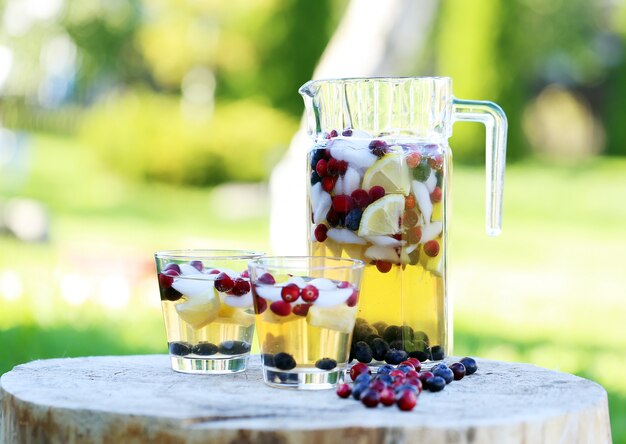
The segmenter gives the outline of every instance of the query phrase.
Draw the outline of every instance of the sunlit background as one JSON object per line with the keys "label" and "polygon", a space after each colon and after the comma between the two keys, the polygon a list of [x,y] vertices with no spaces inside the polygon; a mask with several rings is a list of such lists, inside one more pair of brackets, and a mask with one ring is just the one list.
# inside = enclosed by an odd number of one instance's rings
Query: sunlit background
{"label": "sunlit background", "polygon": [[[151,253],[158,249],[200,247],[249,248],[270,251],[268,177],[296,132],[303,107],[296,89],[309,78],[348,5],[348,0],[44,0],[0,0],[0,373],[31,359],[65,356],[167,352]],[[456,354],[526,362],[581,375],[601,383],[609,393],[614,441],[626,443],[626,334],[623,320],[626,307],[626,104],[626,2],[608,0],[441,0],[425,37],[426,45],[405,75],[450,75],[457,97],[497,101],[505,110],[510,121],[503,235],[488,239],[484,226],[484,127],[457,123],[451,145],[455,154],[449,282],[454,301]]]}

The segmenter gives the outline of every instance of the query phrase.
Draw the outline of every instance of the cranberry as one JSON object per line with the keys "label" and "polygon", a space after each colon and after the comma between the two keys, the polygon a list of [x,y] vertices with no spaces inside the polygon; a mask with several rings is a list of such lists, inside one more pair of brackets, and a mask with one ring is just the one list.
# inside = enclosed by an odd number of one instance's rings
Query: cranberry
{"label": "cranberry", "polygon": [[282,300],[281,300],[273,302],[270,306],[270,310],[274,313],[279,316],[288,316],[291,312],[291,306],[289,303]]}
{"label": "cranberry", "polygon": [[312,304],[299,304],[295,305],[292,309],[292,312],[296,315],[304,317],[307,316],[309,310]]}
{"label": "cranberry", "polygon": [[413,378],[418,379],[419,379],[419,374],[417,371],[413,370],[409,370],[405,375],[407,379]]}
{"label": "cranberry", "polygon": [[413,409],[417,403],[417,398],[415,394],[410,390],[403,390],[398,396],[396,400],[399,409],[405,411],[409,411]]}
{"label": "cranberry", "polygon": [[372,187],[369,191],[369,196],[372,202],[373,202],[385,196],[385,191],[383,187],[378,185]]}
{"label": "cranberry", "polygon": [[370,196],[369,196],[368,192],[362,189],[356,189],[351,194],[355,207],[362,209],[368,206],[371,202]]}
{"label": "cranberry", "polygon": [[370,374],[371,374],[371,372],[369,368],[366,364],[362,363],[357,363],[351,367],[349,371],[350,376],[353,381],[360,375],[365,373]]}
{"label": "cranberry", "polygon": [[332,203],[332,208],[338,213],[348,213],[352,209],[354,204],[352,198],[347,195],[338,195],[333,198]]}
{"label": "cranberry", "polygon": [[240,275],[241,278],[244,278],[249,279],[250,275],[248,270],[244,270]]}
{"label": "cranberry", "polygon": [[379,380],[374,380],[369,384],[370,389],[380,392],[384,389],[386,388],[386,384],[383,381]]}
{"label": "cranberry", "polygon": [[422,234],[422,232],[421,227],[417,226],[413,227],[412,227],[407,230],[407,239],[410,244],[414,244],[418,243],[421,238]]}
{"label": "cranberry", "polygon": [[291,283],[282,288],[281,293],[281,297],[284,301],[288,303],[296,301],[299,297],[300,293],[300,288],[295,284]]}
{"label": "cranberry", "polygon": [[328,160],[331,158],[331,153],[330,148],[326,148],[324,151],[324,157],[327,161]]}
{"label": "cranberry", "polygon": [[327,176],[323,178],[321,182],[323,190],[330,193],[333,189],[334,188],[336,179],[332,177],[328,176]]}
{"label": "cranberry", "polygon": [[416,203],[415,199],[413,195],[408,195],[405,199],[405,208],[406,210],[410,210],[415,208]]}
{"label": "cranberry", "polygon": [[190,265],[195,268],[199,271],[203,271],[204,267],[203,262],[199,260],[192,260],[194,261],[190,261],[189,264]]}
{"label": "cranberry", "polygon": [[404,380],[405,378],[405,373],[401,370],[400,370],[397,369],[390,372],[389,375],[395,379],[393,380],[399,379]]}
{"label": "cranberry", "polygon": [[409,168],[415,168],[419,164],[421,160],[421,155],[417,152],[410,152],[406,157],[406,161]]}
{"label": "cranberry", "polygon": [[342,136],[347,137],[348,137],[352,136],[353,132],[353,130],[348,128],[349,129],[345,129],[342,133]]}
{"label": "cranberry", "polygon": [[311,285],[306,285],[302,290],[302,296],[301,294],[302,299],[306,302],[313,302],[318,299],[319,295],[319,291],[318,290],[315,286]]}
{"label": "cranberry", "polygon": [[250,285],[248,281],[241,278],[238,278],[234,280],[234,285],[232,289],[229,293],[235,296],[242,296],[246,294],[250,291]]}
{"label": "cranberry", "polygon": [[436,155],[428,159],[428,164],[434,169],[439,170],[441,169],[443,164],[443,160],[442,156],[438,155]]}
{"label": "cranberry", "polygon": [[435,241],[434,239],[429,241],[424,244],[424,250],[425,254],[431,257],[435,257],[439,254],[440,248],[439,244],[436,239]]}
{"label": "cranberry", "polygon": [[380,402],[385,406],[390,406],[394,404],[395,400],[395,395],[393,390],[389,388],[385,388],[380,394]]}
{"label": "cranberry", "polygon": [[452,370],[454,380],[459,380],[463,378],[466,374],[466,369],[464,365],[460,362],[455,362],[449,366],[449,369]]}
{"label": "cranberry", "polygon": [[216,278],[214,282],[215,289],[220,292],[224,293],[230,291],[234,288],[235,283],[227,274],[222,272]]}
{"label": "cranberry", "polygon": [[317,225],[314,231],[314,235],[315,239],[319,242],[324,242],[327,238],[327,234],[328,228],[327,226],[323,224],[318,224],[320,225]]}
{"label": "cranberry", "polygon": [[258,314],[262,314],[267,308],[267,301],[263,298],[259,297],[255,297],[255,313]]}
{"label": "cranberry", "polygon": [[419,394],[422,392],[423,384],[419,378],[416,378],[413,377],[405,379],[405,383],[417,388],[417,393]]}
{"label": "cranberry", "polygon": [[267,285],[271,285],[275,284],[275,280],[273,276],[269,273],[264,273],[257,279],[259,283],[265,284]]}
{"label": "cranberry", "polygon": [[410,362],[418,373],[421,369],[421,363],[417,358],[409,357],[406,362]]}
{"label": "cranberry", "polygon": [[460,362],[465,366],[466,370],[466,375],[470,375],[476,372],[478,367],[476,362],[474,358],[469,357],[465,357],[460,360]]}
{"label": "cranberry", "polygon": [[436,186],[430,196],[431,201],[435,203],[440,202],[442,199],[442,192],[440,187],[438,186]]}
{"label": "cranberry", "polygon": [[339,288],[346,288],[350,287],[350,283],[347,281],[342,281],[336,286]]}
{"label": "cranberry", "polygon": [[162,300],[163,298],[169,301],[176,301],[180,299],[183,295],[178,291],[171,287],[167,288],[161,288]]}
{"label": "cranberry", "polygon": [[326,219],[328,223],[332,226],[338,226],[341,221],[340,215],[332,208],[327,212]]}
{"label": "cranberry", "polygon": [[360,400],[366,407],[370,408],[374,408],[379,404],[380,400],[380,396],[378,391],[371,389],[366,389],[361,395]]}
{"label": "cranberry", "polygon": [[424,371],[426,372],[422,372],[419,374],[419,378],[423,383],[430,378],[431,378],[435,375],[433,373],[429,371]]}
{"label": "cranberry", "polygon": [[336,392],[339,397],[343,398],[347,398],[351,395],[352,391],[352,390],[349,384],[345,383],[338,385]]}
{"label": "cranberry", "polygon": [[338,161],[337,166],[338,174],[341,175],[345,175],[346,172],[348,167],[348,163],[344,160],[340,160],[342,161]]}
{"label": "cranberry", "polygon": [[390,271],[392,267],[392,265],[390,262],[378,260],[377,262],[376,260],[376,266],[379,272],[384,273],[386,273]]}
{"label": "cranberry", "polygon": [[337,159],[332,158],[328,160],[326,174],[330,176],[337,176],[339,172],[339,167]]}
{"label": "cranberry", "polygon": [[178,273],[177,275],[183,274],[182,273],[182,272],[179,265],[175,263],[168,263],[161,271],[163,274],[166,270],[170,270],[171,269],[177,272]]}
{"label": "cranberry", "polygon": [[[177,273],[173,270],[165,270],[165,272],[159,274],[158,277],[159,284],[162,289],[165,289],[170,288],[173,283],[173,276],[178,276],[178,274],[174,274],[172,273]],[[171,273],[171,275],[169,274],[167,273]]]}
{"label": "cranberry", "polygon": [[373,154],[380,158],[380,157],[385,156],[384,155],[387,151],[388,146],[386,142],[382,140],[376,139],[377,140],[372,140],[369,145],[369,148],[372,153]]}
{"label": "cranberry", "polygon": [[335,138],[338,137],[338,133],[337,130],[333,129],[334,130],[331,130],[329,135],[330,135],[331,138]]}
{"label": "cranberry", "polygon": [[358,290],[354,289],[352,294],[351,295],[346,301],[346,303],[348,307],[353,307],[357,305],[359,293]]}
{"label": "cranberry", "polygon": [[415,226],[419,220],[419,217],[416,212],[411,210],[408,210],[404,212],[403,221],[403,225],[408,228]]}
{"label": "cranberry", "polygon": [[326,176],[327,172],[327,161],[324,159],[320,159],[317,163],[315,170],[320,177],[322,178]]}

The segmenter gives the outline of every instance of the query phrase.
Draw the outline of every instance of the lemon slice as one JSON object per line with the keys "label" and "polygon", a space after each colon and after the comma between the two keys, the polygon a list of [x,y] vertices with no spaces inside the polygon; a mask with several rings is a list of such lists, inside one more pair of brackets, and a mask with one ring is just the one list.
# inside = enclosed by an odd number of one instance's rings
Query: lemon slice
{"label": "lemon slice", "polygon": [[217,318],[220,310],[220,303],[217,298],[213,298],[208,301],[204,300],[188,300],[175,306],[177,312],[179,317],[188,324],[190,324],[193,328],[198,329],[203,327]]}
{"label": "lemon slice", "polygon": [[411,189],[411,179],[408,167],[403,154],[389,154],[384,156],[373,164],[365,173],[363,180],[363,188],[368,190],[375,186],[382,186],[385,190],[387,194],[398,194],[408,195]]}
{"label": "lemon slice", "polygon": [[358,232],[358,236],[367,236],[390,235],[400,232],[400,221],[404,210],[405,200],[403,196],[398,194],[389,194],[377,200],[368,206],[363,213]]}

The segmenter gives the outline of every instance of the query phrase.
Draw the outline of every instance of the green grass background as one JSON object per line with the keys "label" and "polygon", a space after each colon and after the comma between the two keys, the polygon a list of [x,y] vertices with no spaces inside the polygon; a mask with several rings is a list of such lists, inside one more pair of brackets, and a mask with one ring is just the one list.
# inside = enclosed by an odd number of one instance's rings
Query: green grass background
{"label": "green grass background", "polygon": [[[626,380],[620,376],[626,367],[624,314],[626,307],[626,160],[599,157],[581,165],[557,167],[535,160],[507,167],[503,234],[497,238],[486,237],[484,225],[484,173],[482,169],[456,166],[453,174],[450,240],[449,289],[454,302],[455,354],[525,362],[580,375],[601,383],[608,390],[614,443],[626,442]],[[51,217],[51,238],[47,244],[24,244],[5,236],[0,238],[0,280],[8,274],[20,277],[23,286],[20,298],[9,300],[0,293],[0,374],[16,365],[34,359],[69,356],[144,353],[164,353],[166,348],[152,260],[154,250],[175,247],[217,247],[269,249],[267,211],[237,220],[228,217],[228,208],[215,203],[216,191],[127,182],[108,172],[91,151],[65,138],[38,136],[31,141],[32,165],[18,195],[43,201]],[[97,287],[109,276],[126,276],[132,283],[132,293],[126,307],[103,309],[97,297],[106,298],[106,287]],[[60,289],[68,275],[86,277],[101,294],[77,306],[63,300]],[[245,195],[231,205],[247,205]]]}

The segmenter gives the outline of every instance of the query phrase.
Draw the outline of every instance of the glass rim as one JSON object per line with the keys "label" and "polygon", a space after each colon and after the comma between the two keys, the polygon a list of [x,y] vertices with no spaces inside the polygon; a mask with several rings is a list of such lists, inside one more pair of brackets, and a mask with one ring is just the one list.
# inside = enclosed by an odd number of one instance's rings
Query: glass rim
{"label": "glass rim", "polygon": [[[340,270],[357,269],[364,268],[366,264],[363,260],[345,258],[330,256],[301,256],[279,255],[273,256],[263,256],[250,260],[249,264],[256,266],[263,266],[267,268],[285,270],[283,269],[305,268],[309,270]],[[319,266],[306,266],[300,265],[295,262],[308,259],[323,259],[335,262],[344,263],[343,265]],[[268,263],[270,261],[281,261],[294,262],[294,264],[293,265],[285,264],[282,265],[277,263],[274,264]]]}
{"label": "glass rim", "polygon": [[328,83],[334,83],[338,84],[343,83],[351,83],[375,81],[378,82],[397,82],[420,81],[436,81],[446,83],[452,83],[452,78],[448,76],[373,76],[371,77],[349,77],[323,78],[310,80],[303,84],[298,90],[301,95],[310,95],[310,88],[314,85]]}
{"label": "glass rim", "polygon": [[212,260],[239,259],[251,259],[263,257],[265,253],[251,250],[239,250],[217,249],[182,249],[178,250],[163,250],[155,252],[154,255],[156,259],[189,259]]}

